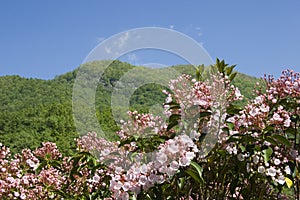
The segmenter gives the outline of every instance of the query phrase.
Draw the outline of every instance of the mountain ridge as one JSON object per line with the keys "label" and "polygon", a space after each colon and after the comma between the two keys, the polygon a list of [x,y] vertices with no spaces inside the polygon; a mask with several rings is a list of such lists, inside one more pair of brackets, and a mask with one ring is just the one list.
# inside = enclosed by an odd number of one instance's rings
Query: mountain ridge
{"label": "mountain ridge", "polygon": [[[76,147],[74,139],[79,136],[74,122],[72,106],[72,95],[73,85],[80,66],[75,70],[59,75],[52,79],[48,80],[33,78],[27,78],[15,75],[0,76],[0,111],[0,142],[10,147],[13,154],[22,151],[20,149],[29,148],[33,149],[38,147],[42,141],[50,141],[55,142],[65,155],[70,155]],[[106,70],[99,82],[97,89],[95,102],[96,106],[96,114],[103,130],[107,133],[107,137],[112,140],[118,139],[114,134],[118,127],[114,120],[110,106],[112,90],[122,76],[130,70],[137,67],[124,62],[114,61]],[[149,84],[136,90],[130,100],[131,104],[129,109],[136,109],[142,112],[148,112],[152,104],[164,102],[165,97],[161,92],[162,87],[154,84]],[[259,79],[255,77],[248,76],[244,74],[238,73],[235,82],[243,94],[247,93],[245,103],[251,96],[252,90],[255,84]],[[180,72],[185,72],[192,75],[195,75],[194,69],[185,65],[172,66]],[[86,64],[91,66],[91,71],[86,72],[96,76],[93,71],[103,61],[96,61]],[[119,109],[125,112],[125,107]],[[78,111],[84,113],[85,110]]]}

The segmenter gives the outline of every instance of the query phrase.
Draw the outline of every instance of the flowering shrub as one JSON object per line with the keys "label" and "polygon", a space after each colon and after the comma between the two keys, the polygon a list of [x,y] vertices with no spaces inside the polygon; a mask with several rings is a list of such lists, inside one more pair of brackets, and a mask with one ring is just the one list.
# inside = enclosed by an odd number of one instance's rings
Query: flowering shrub
{"label": "flowering shrub", "polygon": [[1,144],[0,159],[0,199],[59,199],[63,198],[68,199],[92,199],[92,198],[109,196],[108,190],[104,188],[108,187],[109,180],[104,169],[101,165],[97,164],[95,159],[89,153],[81,152],[72,158],[62,158],[61,154],[54,143],[47,142],[42,144],[42,147],[33,151],[26,149],[23,150],[21,154],[17,154],[11,159],[9,153],[9,149]]}
{"label": "flowering shrub", "polygon": [[77,139],[78,153],[71,157],[63,157],[54,143],[46,142],[39,148],[34,151],[26,149],[12,158],[7,147],[0,145],[0,199],[143,199],[299,199],[299,167],[300,157],[299,153],[300,95],[300,74],[290,70],[284,71],[281,77],[276,80],[270,76],[264,78],[265,84],[254,90],[256,97],[241,109],[236,102],[244,97],[232,83],[236,73],[232,73],[235,66],[229,66],[223,61],[217,60],[217,64],[210,68],[211,72],[209,81],[203,79],[204,67],[200,66],[197,70],[195,79],[188,75],[183,75],[170,82],[170,92],[162,91],[167,95],[164,107],[164,113],[167,120],[151,114],[142,114],[135,112],[128,112],[130,120],[122,123],[121,129],[116,133],[121,139],[117,142],[111,142],[99,137],[94,132]]}

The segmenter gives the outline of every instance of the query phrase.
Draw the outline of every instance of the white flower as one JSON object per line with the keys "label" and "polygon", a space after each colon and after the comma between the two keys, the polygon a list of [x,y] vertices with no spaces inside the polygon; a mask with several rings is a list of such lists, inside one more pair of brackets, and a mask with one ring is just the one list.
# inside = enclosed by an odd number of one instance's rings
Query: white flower
{"label": "white flower", "polygon": [[166,162],[167,161],[167,157],[164,153],[160,152],[160,153],[157,157],[158,162],[162,164]]}
{"label": "white flower", "polygon": [[227,122],[235,123],[235,117],[231,117],[227,119]]}
{"label": "white flower", "polygon": [[240,90],[236,87],[235,90],[235,96],[238,98],[242,97]]}
{"label": "white flower", "polygon": [[289,175],[291,174],[291,170],[289,166],[286,166],[285,169],[285,173]]}
{"label": "white flower", "polygon": [[183,157],[179,159],[179,162],[180,166],[188,166],[190,164],[190,160],[185,157]]}
{"label": "white flower", "polygon": [[147,174],[148,170],[148,168],[146,164],[143,164],[140,168],[140,172],[143,174]]}
{"label": "white flower", "polygon": [[275,121],[279,121],[279,122],[283,121],[283,120],[278,113],[274,113],[272,119]]}
{"label": "white flower", "polygon": [[237,157],[239,161],[244,161],[244,155],[242,154],[238,154]]}
{"label": "white flower", "polygon": [[274,167],[271,167],[267,169],[267,175],[273,177],[275,177],[277,171],[276,170]]}
{"label": "white flower", "polygon": [[282,185],[285,184],[285,177],[281,175],[281,177],[280,175],[276,181],[280,184]]}
{"label": "white flower", "polygon": [[180,141],[181,142],[188,147],[193,147],[194,146],[194,142],[193,141],[189,136],[185,135],[182,135],[178,136],[178,138]]}
{"label": "white flower", "polygon": [[255,98],[254,103],[257,104],[261,104],[263,99],[262,100],[261,96],[259,96]]}
{"label": "white flower", "polygon": [[187,159],[191,160],[195,157],[195,153],[193,152],[186,152],[185,156],[186,156]]}
{"label": "white flower", "polygon": [[19,192],[15,191],[14,194],[15,197],[19,197],[20,196]]}
{"label": "white flower", "polygon": [[255,116],[259,113],[259,109],[258,108],[254,108],[250,110],[252,111],[249,112],[250,115],[254,117]]}
{"label": "white flower", "polygon": [[266,167],[269,167],[269,163],[267,161],[265,164]]}
{"label": "white flower", "polygon": [[263,173],[265,171],[265,167],[263,166],[259,166],[258,168],[258,172],[261,173]]}
{"label": "white flower", "polygon": [[100,181],[100,177],[97,175],[95,175],[92,180],[94,183],[98,183]]}
{"label": "white flower", "polygon": [[272,144],[270,142],[266,141],[264,141],[263,144],[267,146],[270,146]]}
{"label": "white flower", "polygon": [[106,149],[103,149],[100,154],[102,156],[108,156],[106,155],[110,154],[110,150]]}
{"label": "white flower", "polygon": [[130,190],[131,184],[129,182],[125,182],[122,187],[125,192],[129,190]]}
{"label": "white flower", "polygon": [[166,103],[168,103],[172,102],[172,97],[170,96],[169,95],[166,99]]}
{"label": "white flower", "polygon": [[290,118],[287,118],[284,122],[284,126],[287,127],[289,127],[291,122]]}
{"label": "white flower", "polygon": [[259,156],[257,155],[256,154],[253,158],[253,162],[256,164],[260,163],[259,162]]}
{"label": "white flower", "polygon": [[114,190],[120,190],[122,188],[123,184],[119,181],[115,182],[117,181],[112,181],[111,179],[111,186],[112,186]]}
{"label": "white flower", "polygon": [[34,162],[30,159],[29,159],[27,160],[26,161],[26,162],[29,166],[35,170],[38,166],[38,164]]}
{"label": "white flower", "polygon": [[177,171],[170,168],[167,168],[166,172],[169,177],[173,176],[176,172]]}
{"label": "white flower", "polygon": [[275,166],[276,165],[278,165],[282,162],[280,160],[276,158],[274,161]]}
{"label": "white flower", "polygon": [[263,112],[269,112],[269,106],[264,104],[263,103],[260,107],[260,110]]}
{"label": "white flower", "polygon": [[22,199],[26,199],[26,194],[22,193],[20,197]]}
{"label": "white flower", "polygon": [[122,173],[124,171],[123,168],[119,167],[115,167],[115,172],[118,174]]}
{"label": "white flower", "polygon": [[250,135],[253,137],[258,137],[260,135],[256,132],[255,132]]}
{"label": "white flower", "polygon": [[142,185],[145,185],[147,182],[147,177],[145,175],[141,175],[139,179],[139,183]]}
{"label": "white flower", "polygon": [[176,144],[174,140],[169,140],[170,142],[167,149],[170,153],[175,154],[179,151],[178,145]]}
{"label": "white flower", "polygon": [[237,154],[237,150],[236,146],[230,147],[232,146],[227,146],[226,149],[227,150],[229,154]]}
{"label": "white flower", "polygon": [[176,161],[172,161],[170,165],[170,168],[175,171],[178,170],[179,166],[178,162]]}

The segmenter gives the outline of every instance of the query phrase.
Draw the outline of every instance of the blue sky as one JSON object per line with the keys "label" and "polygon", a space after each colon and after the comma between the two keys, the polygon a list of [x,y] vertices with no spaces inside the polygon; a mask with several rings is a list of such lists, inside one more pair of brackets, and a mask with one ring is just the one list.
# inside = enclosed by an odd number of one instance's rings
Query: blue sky
{"label": "blue sky", "polygon": [[[247,1],[230,0],[226,1],[200,1],[192,0],[188,1],[164,0],[143,1],[139,0],[121,1],[112,0],[94,1],[72,0],[37,1],[29,0],[25,1],[9,0],[0,2],[0,76],[16,74],[27,77],[50,79],[58,75],[72,70],[79,66],[91,50],[100,42],[114,34],[134,28],[154,26],[174,29],[188,35],[203,45],[212,58],[221,58],[231,64],[237,64],[237,70],[250,75],[261,77],[264,73],[278,75],[285,69],[290,68],[300,72],[300,0],[281,1],[277,0],[261,1],[257,0]],[[126,58],[136,64],[154,62],[167,65],[180,64],[181,60],[158,52],[144,51],[146,52],[132,54]]]}

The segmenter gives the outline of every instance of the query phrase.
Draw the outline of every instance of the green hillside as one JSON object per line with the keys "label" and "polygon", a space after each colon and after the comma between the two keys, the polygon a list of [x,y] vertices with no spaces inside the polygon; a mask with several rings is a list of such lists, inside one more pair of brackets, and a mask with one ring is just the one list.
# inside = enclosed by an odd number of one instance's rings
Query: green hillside
{"label": "green hillside", "polygon": [[[10,147],[13,154],[20,151],[25,148],[29,148],[33,149],[39,146],[42,141],[54,141],[65,155],[71,154],[75,147],[75,143],[74,138],[79,136],[75,126],[72,107],[72,95],[74,82],[79,69],[77,69],[71,72],[58,76],[51,80],[30,79],[17,76],[6,76],[0,77],[0,142]],[[106,137],[112,140],[117,139],[114,133],[118,128],[113,116],[110,104],[113,91],[120,91],[121,96],[131,96],[129,103],[129,109],[144,112],[153,111],[153,105],[161,105],[165,99],[165,95],[161,93],[163,86],[152,83],[158,80],[151,72],[142,67],[138,67],[119,61],[114,61],[105,71],[99,82],[96,92],[95,105],[97,117],[102,129],[106,133]],[[245,97],[244,103],[250,98],[255,84],[259,79],[238,73],[235,82]],[[89,70],[85,71],[87,85],[80,85],[82,88],[82,96],[89,92],[86,88],[90,77],[99,77],[97,71],[98,67],[106,65],[108,61],[99,61],[88,63],[80,68],[88,67]],[[194,75],[194,69],[190,66],[181,65],[171,67],[179,73],[186,73]],[[121,118],[128,108],[123,106],[122,98],[115,100],[114,109],[120,113]],[[138,88],[131,94],[127,88],[134,88],[138,82],[142,83],[147,79],[148,83]],[[79,107],[78,113],[82,113],[83,117],[86,110]],[[91,123],[83,119],[82,123]],[[140,71],[142,75],[136,74]],[[121,79],[127,77],[126,81]],[[93,131],[91,130],[81,130],[84,131]],[[92,123],[89,127],[93,127]]]}

